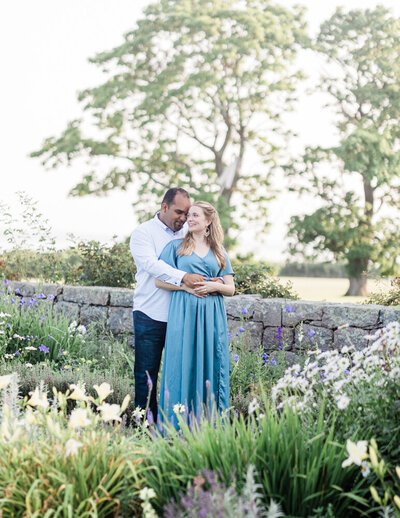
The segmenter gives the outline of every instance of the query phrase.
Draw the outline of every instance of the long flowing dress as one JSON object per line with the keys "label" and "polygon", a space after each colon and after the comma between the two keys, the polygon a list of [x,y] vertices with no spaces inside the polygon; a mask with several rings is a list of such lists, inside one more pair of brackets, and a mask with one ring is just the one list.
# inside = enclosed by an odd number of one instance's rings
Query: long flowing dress
{"label": "long flowing dress", "polygon": [[[230,363],[226,312],[222,295],[209,295],[203,299],[183,291],[174,291],[171,296],[166,336],[160,396],[160,421],[167,419],[177,427],[177,420],[174,410],[176,403],[185,406],[186,412],[198,418],[203,409],[203,403],[210,409],[214,400],[218,412],[229,406],[229,377]],[[170,265],[188,273],[198,273],[204,275],[207,279],[234,273],[226,253],[226,267],[221,269],[211,248],[205,257],[201,257],[195,253],[189,256],[178,256],[178,248],[182,242],[182,239],[172,241],[166,245],[159,257]]]}

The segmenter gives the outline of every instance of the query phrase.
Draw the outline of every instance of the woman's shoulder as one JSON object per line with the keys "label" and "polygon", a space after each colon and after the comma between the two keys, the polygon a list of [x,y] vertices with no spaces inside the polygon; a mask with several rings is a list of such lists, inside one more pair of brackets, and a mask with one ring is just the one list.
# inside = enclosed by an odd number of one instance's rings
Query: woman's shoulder
{"label": "woman's shoulder", "polygon": [[164,248],[163,251],[166,250],[175,250],[179,247],[183,240],[182,238],[178,239],[174,239],[167,243]]}

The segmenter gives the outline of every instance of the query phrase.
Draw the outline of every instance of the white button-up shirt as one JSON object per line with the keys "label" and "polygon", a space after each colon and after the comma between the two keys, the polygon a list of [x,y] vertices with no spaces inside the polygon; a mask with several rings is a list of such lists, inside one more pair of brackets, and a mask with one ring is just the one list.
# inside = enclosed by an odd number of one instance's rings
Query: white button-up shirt
{"label": "white button-up shirt", "polygon": [[159,220],[158,213],[154,218],[142,224],[133,231],[130,240],[130,250],[137,268],[136,279],[136,287],[133,300],[133,310],[139,310],[151,318],[158,321],[167,322],[170,297],[171,292],[155,287],[155,278],[179,286],[186,272],[174,268],[158,258],[165,245],[174,239],[179,239],[184,237],[187,231],[186,223],[181,230],[175,232]]}

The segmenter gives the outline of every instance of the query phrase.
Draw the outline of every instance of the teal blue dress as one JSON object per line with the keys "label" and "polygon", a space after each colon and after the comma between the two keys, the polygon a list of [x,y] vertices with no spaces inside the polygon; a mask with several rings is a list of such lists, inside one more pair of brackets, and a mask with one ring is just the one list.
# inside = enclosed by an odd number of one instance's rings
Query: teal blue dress
{"label": "teal blue dress", "polygon": [[[185,406],[187,414],[198,419],[202,412],[204,403],[210,410],[214,400],[218,412],[229,407],[229,380],[230,362],[226,314],[223,296],[218,294],[200,298],[183,291],[174,291],[171,295],[165,345],[160,398],[161,421],[167,419],[177,427],[177,420],[173,407],[178,403]],[[200,273],[207,279],[234,273],[226,253],[226,267],[221,269],[211,249],[203,259],[195,253],[189,256],[178,256],[178,248],[183,240],[174,240],[167,244],[159,257],[170,265],[188,273]]]}

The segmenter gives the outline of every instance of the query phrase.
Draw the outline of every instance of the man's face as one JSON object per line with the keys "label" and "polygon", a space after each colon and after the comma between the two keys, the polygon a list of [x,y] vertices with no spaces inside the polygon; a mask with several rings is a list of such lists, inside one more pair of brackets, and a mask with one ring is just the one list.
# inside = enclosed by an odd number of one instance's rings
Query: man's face
{"label": "man's face", "polygon": [[187,218],[187,214],[189,209],[191,205],[190,199],[178,192],[170,206],[168,207],[166,203],[162,203],[160,214],[160,220],[172,230],[175,232],[181,230]]}

